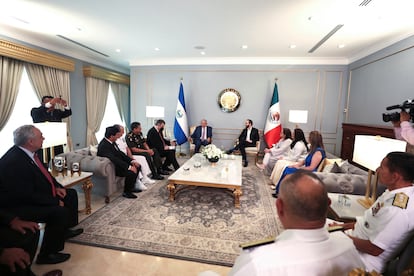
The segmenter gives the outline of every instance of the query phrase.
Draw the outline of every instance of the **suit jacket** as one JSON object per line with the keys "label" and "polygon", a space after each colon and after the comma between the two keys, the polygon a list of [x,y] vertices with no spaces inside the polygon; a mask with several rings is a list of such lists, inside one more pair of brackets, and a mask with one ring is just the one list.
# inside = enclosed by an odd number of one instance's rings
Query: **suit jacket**
{"label": "suit jacket", "polygon": [[[53,196],[51,184],[38,167],[36,163],[21,149],[17,146],[12,146],[3,156],[0,160],[0,206],[7,207],[12,207],[26,205],[49,206],[55,206],[59,205],[59,198]],[[62,188],[63,186],[58,183],[54,177],[52,177],[56,188]]]}
{"label": "suit jacket", "polygon": [[48,109],[46,107],[42,105],[42,106],[36,108],[32,108],[31,113],[33,123],[37,123],[49,121],[50,122],[62,122],[62,118],[65,118],[71,115],[72,115],[72,113],[71,109],[63,109],[65,110],[55,109],[51,112],[47,112]]}
{"label": "suit jacket", "polygon": [[166,145],[170,145],[170,141],[166,140],[161,133],[161,135],[159,135],[159,133],[155,127],[153,127],[148,131],[147,136],[147,143],[150,148],[155,148],[159,151],[157,152],[163,152],[165,151],[164,146],[164,142],[165,144]]}
{"label": "suit jacket", "polygon": [[5,210],[0,209],[0,226],[5,226],[9,227],[10,223],[16,216],[13,215],[8,212],[4,211]]}
{"label": "suit jacket", "polygon": [[[200,139],[202,134],[202,126],[197,126],[193,133],[192,132],[191,138],[194,139]],[[207,133],[206,138],[212,138],[212,127],[208,126],[207,127]]]}
{"label": "suit jacket", "polygon": [[111,161],[115,166],[115,171],[117,176],[126,176],[128,169],[131,164],[132,159],[129,157],[123,152],[116,149],[113,144],[111,144],[108,140],[104,139],[102,139],[98,146],[97,155],[99,156],[106,157],[111,160]]}
{"label": "suit jacket", "polygon": [[[259,133],[257,128],[252,127],[252,129],[250,135],[250,140],[253,142],[251,143],[255,143],[260,140]],[[247,128],[244,128],[239,137],[239,141],[246,141],[247,139]]]}

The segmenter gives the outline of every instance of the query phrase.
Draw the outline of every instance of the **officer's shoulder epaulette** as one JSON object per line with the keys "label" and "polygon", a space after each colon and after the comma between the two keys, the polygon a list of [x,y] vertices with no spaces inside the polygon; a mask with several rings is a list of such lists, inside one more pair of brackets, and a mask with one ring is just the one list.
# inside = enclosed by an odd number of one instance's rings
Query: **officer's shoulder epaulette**
{"label": "officer's shoulder epaulette", "polygon": [[392,204],[394,206],[398,207],[402,209],[406,209],[408,204],[409,198],[409,196],[402,192],[400,193],[395,194]]}
{"label": "officer's shoulder epaulette", "polygon": [[243,248],[241,249],[246,249],[259,246],[268,244],[276,242],[275,241],[275,237],[273,236],[263,239],[259,240],[257,240],[240,244],[239,247]]}

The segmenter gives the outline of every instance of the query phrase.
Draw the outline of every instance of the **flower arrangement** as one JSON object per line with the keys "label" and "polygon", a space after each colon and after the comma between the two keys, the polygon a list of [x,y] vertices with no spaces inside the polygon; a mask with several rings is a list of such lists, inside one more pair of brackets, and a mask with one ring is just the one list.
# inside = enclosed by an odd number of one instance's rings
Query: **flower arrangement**
{"label": "flower arrangement", "polygon": [[212,144],[205,146],[202,150],[202,154],[208,159],[217,159],[217,162],[223,155],[223,153],[221,149],[217,147],[213,144]]}

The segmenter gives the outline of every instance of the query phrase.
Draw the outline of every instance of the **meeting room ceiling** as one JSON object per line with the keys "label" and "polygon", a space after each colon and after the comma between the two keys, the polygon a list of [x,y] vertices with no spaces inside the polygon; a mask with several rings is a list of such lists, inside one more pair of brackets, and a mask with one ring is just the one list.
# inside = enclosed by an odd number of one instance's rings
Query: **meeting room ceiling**
{"label": "meeting room ceiling", "polygon": [[413,34],[414,26],[414,0],[408,0],[204,0],[66,0],[0,0],[2,10],[0,14],[0,35],[28,43],[87,61],[96,61],[126,69],[134,65],[206,64],[347,64],[407,37]]}

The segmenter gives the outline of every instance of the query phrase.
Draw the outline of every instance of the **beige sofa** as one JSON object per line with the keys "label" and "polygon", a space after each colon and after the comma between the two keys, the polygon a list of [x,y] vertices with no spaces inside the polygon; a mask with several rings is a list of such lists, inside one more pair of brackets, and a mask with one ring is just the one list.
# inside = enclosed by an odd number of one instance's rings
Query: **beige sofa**
{"label": "beige sofa", "polygon": [[79,162],[82,171],[93,172],[92,181],[94,185],[92,189],[93,194],[101,195],[105,197],[105,202],[109,203],[111,194],[112,195],[117,191],[122,189],[123,185],[123,177],[117,177],[115,173],[115,166],[109,159],[105,157],[101,157],[96,155],[96,147],[92,147],[88,148],[84,148],[73,151],[66,153],[59,154],[58,156],[62,156],[66,158],[67,164],[69,168],[73,162]]}

